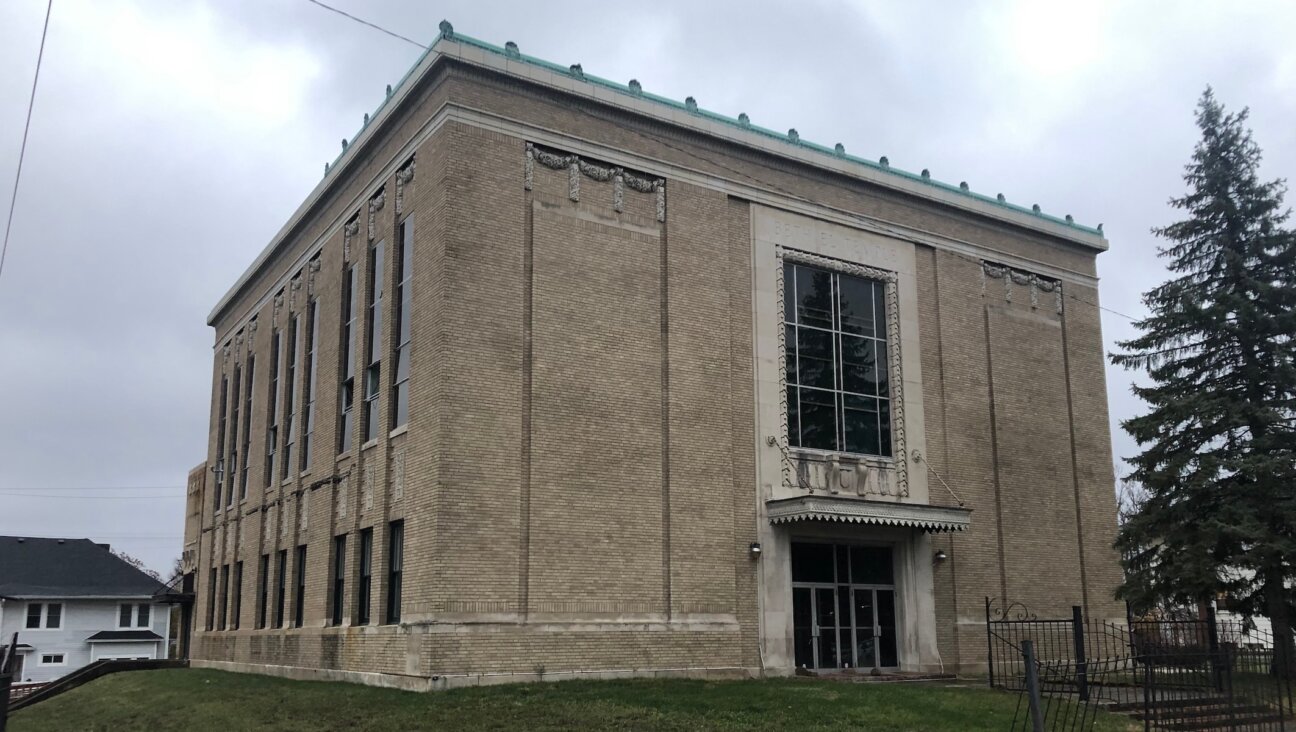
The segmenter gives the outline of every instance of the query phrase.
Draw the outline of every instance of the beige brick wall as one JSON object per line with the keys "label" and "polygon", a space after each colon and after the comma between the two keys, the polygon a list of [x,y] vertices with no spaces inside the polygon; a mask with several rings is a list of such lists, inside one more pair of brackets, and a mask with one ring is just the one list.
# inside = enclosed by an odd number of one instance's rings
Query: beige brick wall
{"label": "beige brick wall", "polygon": [[[673,130],[470,70],[444,68],[418,82],[404,106],[216,321],[209,462],[214,460],[220,377],[256,354],[248,497],[231,509],[213,513],[214,497],[203,495],[193,656],[197,659],[414,675],[759,667],[756,563],[747,554],[756,533],[751,207],[726,189],[725,180],[963,241],[1083,275],[1094,273],[1093,251],[690,133]],[[920,245],[917,257],[921,355],[925,417],[928,461],[974,511],[971,531],[933,540],[951,559],[935,568],[938,645],[946,661],[971,666],[982,660],[984,636],[976,633],[986,595],[1007,595],[1051,612],[1086,601],[1093,612],[1114,613],[1114,510],[1099,320],[1093,307],[1068,300],[1062,315],[986,287],[978,259]],[[307,257],[320,256],[308,293],[320,299],[316,419],[309,472],[264,481],[271,333],[307,304]],[[382,425],[375,443],[361,447],[365,333],[357,334],[357,417],[352,449],[338,456],[341,292],[346,257],[363,272],[369,267],[369,199],[381,187],[386,204],[374,214],[375,238],[386,242]],[[526,132],[451,121],[414,142],[449,102],[655,161],[659,171],[688,169],[692,184],[666,175],[666,216],[658,221],[656,195],[626,188],[618,212],[613,183],[579,175],[579,201],[571,201],[569,172],[536,164],[526,189]],[[398,222],[408,213],[415,231],[411,414],[408,432],[389,435]],[[287,625],[294,615],[295,546],[309,546],[303,628],[255,630],[259,556],[289,550]],[[204,632],[208,570],[243,560],[241,630]],[[381,625],[386,602],[388,522],[405,520],[403,625]],[[375,530],[371,626],[355,625],[359,530]],[[333,536],[347,534],[346,622],[330,628]],[[396,172],[413,154],[417,167],[396,214]],[[280,282],[301,270],[302,289],[275,307]],[[254,312],[259,326],[242,348],[223,354]],[[1066,293],[1096,303],[1096,292],[1067,282]],[[948,506],[954,499],[932,480],[931,502]],[[346,247],[345,223],[355,215],[360,229]],[[276,577],[271,576],[268,615],[273,622]]]}

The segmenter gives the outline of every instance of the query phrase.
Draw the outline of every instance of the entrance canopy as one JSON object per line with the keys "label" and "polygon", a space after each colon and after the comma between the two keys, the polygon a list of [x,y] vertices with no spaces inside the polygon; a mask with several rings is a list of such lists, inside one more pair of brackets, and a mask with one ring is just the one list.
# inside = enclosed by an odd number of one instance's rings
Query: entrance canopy
{"label": "entrance canopy", "polygon": [[970,509],[916,504],[908,504],[837,497],[829,495],[809,495],[793,498],[769,501],[765,504],[771,524],[780,524],[804,521],[823,521],[897,526],[919,528],[930,533],[966,530],[970,524]]}

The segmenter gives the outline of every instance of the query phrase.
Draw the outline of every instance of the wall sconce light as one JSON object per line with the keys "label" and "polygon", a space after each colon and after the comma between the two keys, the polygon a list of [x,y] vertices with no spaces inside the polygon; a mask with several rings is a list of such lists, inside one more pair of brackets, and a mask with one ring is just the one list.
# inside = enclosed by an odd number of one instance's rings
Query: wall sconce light
{"label": "wall sconce light", "polygon": [[758,542],[752,542],[749,547],[750,555],[752,559],[757,559],[760,557],[762,550],[761,544]]}
{"label": "wall sconce light", "polygon": [[944,550],[939,550],[934,553],[933,559],[933,563],[938,564],[943,562],[947,560],[948,556]]}

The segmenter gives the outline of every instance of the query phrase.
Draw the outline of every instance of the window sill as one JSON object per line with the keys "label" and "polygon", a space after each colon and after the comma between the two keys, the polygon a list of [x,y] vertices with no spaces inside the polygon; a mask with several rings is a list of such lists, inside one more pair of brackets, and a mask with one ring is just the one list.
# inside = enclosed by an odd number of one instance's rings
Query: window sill
{"label": "window sill", "polygon": [[305,478],[309,476],[311,472],[309,468],[300,472],[299,475],[300,478]]}
{"label": "window sill", "polygon": [[389,432],[389,438],[394,438],[401,435],[407,433],[409,428],[408,423],[397,427]]}
{"label": "window sill", "polygon": [[361,453],[377,446],[379,442],[379,438],[375,438],[361,445]]}
{"label": "window sill", "polygon": [[352,457],[354,451],[351,449],[346,450],[337,454],[335,459],[338,460],[348,459]]}
{"label": "window sill", "polygon": [[294,482],[294,478],[291,477],[283,479],[280,483],[280,487],[290,486]]}

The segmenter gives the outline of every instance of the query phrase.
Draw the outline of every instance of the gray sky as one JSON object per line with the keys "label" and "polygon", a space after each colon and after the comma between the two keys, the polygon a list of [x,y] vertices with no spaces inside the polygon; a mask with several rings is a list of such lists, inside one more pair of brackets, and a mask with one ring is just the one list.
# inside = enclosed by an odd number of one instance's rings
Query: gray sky
{"label": "gray sky", "polygon": [[[0,287],[0,534],[86,536],[110,542],[161,570],[180,552],[185,472],[205,457],[212,337],[204,316],[321,178],[323,166],[419,55],[418,49],[300,0],[145,1],[55,0],[10,247]],[[1113,248],[1099,259],[1102,304],[1130,316],[1143,313],[1138,294],[1164,277],[1149,228],[1174,220],[1165,200],[1183,191],[1180,173],[1196,139],[1192,109],[1206,83],[1233,109],[1248,105],[1269,178],[1296,172],[1296,47],[1290,43],[1296,8],[1291,2],[949,2],[931,1],[806,2],[766,8],[755,2],[448,2],[331,0],[334,5],[428,43],[445,17],[462,33],[499,44],[513,39],[525,52],[615,80],[639,79],[647,90],[727,114],[747,112],[755,123],[830,145],[841,140],[850,152],[954,182],[1105,228]],[[0,208],[9,199],[45,6],[44,0],[3,0],[0,17]],[[1114,422],[1138,412],[1125,371],[1108,369],[1115,455],[1137,449]],[[1103,312],[1107,343],[1132,334],[1126,318]]]}

